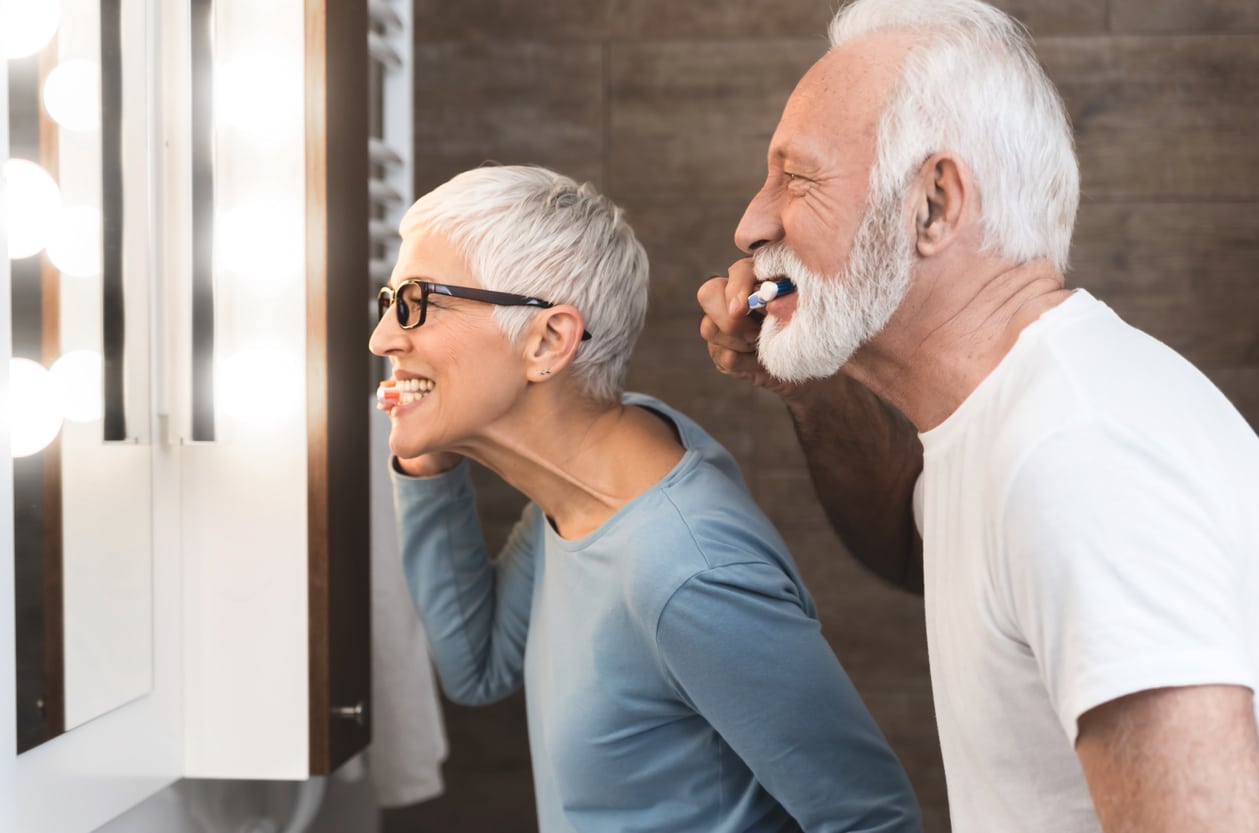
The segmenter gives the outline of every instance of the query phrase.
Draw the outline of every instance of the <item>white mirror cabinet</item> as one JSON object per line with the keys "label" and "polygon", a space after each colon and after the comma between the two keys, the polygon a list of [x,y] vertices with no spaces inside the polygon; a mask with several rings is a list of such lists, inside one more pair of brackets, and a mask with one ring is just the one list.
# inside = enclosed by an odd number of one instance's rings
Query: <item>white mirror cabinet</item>
{"label": "white mirror cabinet", "polygon": [[[120,50],[113,97],[105,68],[101,109],[123,101],[123,113],[99,121],[117,144],[119,162],[103,157],[102,235],[119,247],[129,344],[148,346],[110,358],[108,336],[101,336],[105,374],[121,380],[132,429],[113,437],[104,424],[86,429],[90,447],[119,442],[145,451],[138,482],[111,468],[93,474],[98,519],[146,545],[137,604],[97,619],[135,618],[127,643],[147,660],[132,686],[76,725],[55,726],[19,753],[14,719],[0,720],[0,778],[0,831],[88,833],[181,777],[295,779],[330,773],[370,742],[369,410],[377,372],[367,349],[373,283],[390,260],[389,222],[400,208],[410,172],[380,139],[380,56],[403,60],[386,42],[391,23],[409,17],[388,0],[99,0],[101,19],[117,21]],[[15,530],[25,519],[15,500],[14,459],[4,453],[0,467],[0,714],[21,714],[16,675],[15,593]],[[19,426],[11,359],[22,306],[8,291],[0,294],[0,383],[7,409],[0,423],[0,446],[7,446]],[[45,264],[45,291],[35,303],[60,324],[62,344],[74,330],[66,314],[69,280]],[[62,497],[61,516],[79,511],[65,504],[90,453],[76,453],[66,433],[53,490]],[[41,84],[82,13],[63,14],[40,63]],[[9,158],[9,73],[0,65],[0,157]],[[86,285],[109,330],[109,266]],[[44,583],[66,624],[84,602]],[[40,2],[3,0],[5,27]],[[107,649],[95,650],[102,675],[120,667]],[[43,523],[59,538],[70,521],[50,512]],[[111,230],[111,205],[125,205],[125,227]],[[63,558],[61,579],[68,584],[82,569]],[[145,504],[143,511],[98,508],[128,505],[123,497]],[[6,287],[19,275],[0,259]],[[96,568],[112,575],[103,555]]]}

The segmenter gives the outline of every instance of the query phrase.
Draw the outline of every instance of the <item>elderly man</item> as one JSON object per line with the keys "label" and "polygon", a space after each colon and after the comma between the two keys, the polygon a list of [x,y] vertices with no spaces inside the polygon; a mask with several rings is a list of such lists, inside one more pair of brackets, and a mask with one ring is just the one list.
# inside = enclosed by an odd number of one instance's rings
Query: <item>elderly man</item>
{"label": "elderly man", "polygon": [[[710,354],[721,371],[775,389],[788,404],[827,513],[853,553],[883,576],[925,594],[933,687],[955,832],[1259,830],[1259,756],[1254,689],[1259,677],[1259,438],[1217,390],[1179,355],[1128,325],[1087,292],[1065,288],[1064,273],[1078,198],[1078,168],[1064,109],[1017,22],[977,0],[859,0],[839,13],[831,26],[832,49],[799,81],[771,142],[767,179],[737,228],[736,243],[751,255],[698,292]],[[759,281],[787,279],[797,288],[749,315],[749,298]]]}

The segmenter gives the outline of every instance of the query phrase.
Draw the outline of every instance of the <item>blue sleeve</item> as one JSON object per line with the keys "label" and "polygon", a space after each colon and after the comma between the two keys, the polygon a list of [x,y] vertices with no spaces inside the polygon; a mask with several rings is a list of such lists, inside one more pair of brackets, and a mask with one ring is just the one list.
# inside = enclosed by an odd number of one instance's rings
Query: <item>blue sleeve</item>
{"label": "blue sleeve", "polygon": [[452,701],[469,705],[492,703],[519,690],[523,683],[523,661],[531,606],[534,566],[529,520],[536,512],[527,512],[497,559],[489,560],[476,509],[469,465],[465,460],[449,472],[429,478],[414,478],[392,471],[395,506],[404,571],[413,600],[427,630],[432,657],[445,693]]}
{"label": "blue sleeve", "polygon": [[919,810],[906,774],[823,636],[818,621],[805,612],[794,583],[776,566],[758,561],[711,568],[690,578],[670,599],[659,618],[657,641],[665,667],[680,695],[725,739],[763,785],[808,833],[839,832],[918,833],[921,829]]}

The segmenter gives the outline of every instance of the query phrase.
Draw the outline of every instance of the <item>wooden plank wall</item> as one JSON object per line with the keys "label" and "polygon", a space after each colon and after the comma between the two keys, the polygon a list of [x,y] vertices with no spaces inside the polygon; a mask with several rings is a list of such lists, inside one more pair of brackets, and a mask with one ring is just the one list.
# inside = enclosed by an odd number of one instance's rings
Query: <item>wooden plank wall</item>
{"label": "wooden plank wall", "polygon": [[[654,262],[650,322],[632,364],[632,387],[662,396],[700,420],[739,457],[758,498],[782,529],[822,609],[826,632],[910,772],[932,831],[948,831],[946,800],[930,699],[920,602],[879,585],[844,556],[815,501],[786,416],[774,398],[722,378],[712,369],[697,333],[696,286],[739,256],[730,237],[744,206],[763,178],[765,148],[783,103],[800,74],[823,52],[831,4],[825,0],[530,0],[416,0],[416,154],[420,192],[481,161],[541,163],[595,183],[626,207]],[[1049,73],[1060,86],[1077,130],[1084,192],[1070,279],[1113,305],[1122,315],[1187,355],[1215,380],[1253,423],[1259,425],[1259,45],[1259,3],[1254,0],[1005,0],[999,4],[1030,26]],[[451,794],[428,806],[386,816],[386,830],[405,831],[422,819],[458,822],[461,830],[533,830],[522,712],[518,700],[487,710],[447,709],[453,753],[447,772]],[[483,478],[483,515],[492,535],[501,536],[519,512],[519,497]],[[500,797],[495,810],[475,800],[488,789]]]}

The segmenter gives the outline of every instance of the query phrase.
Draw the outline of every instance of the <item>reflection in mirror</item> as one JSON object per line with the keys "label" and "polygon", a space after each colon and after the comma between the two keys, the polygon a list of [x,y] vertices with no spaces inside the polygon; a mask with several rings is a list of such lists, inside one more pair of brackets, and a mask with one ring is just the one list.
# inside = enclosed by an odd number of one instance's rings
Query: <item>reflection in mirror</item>
{"label": "reflection in mirror", "polygon": [[21,752],[145,693],[151,686],[151,474],[148,311],[149,299],[144,237],[146,201],[144,0],[28,0],[10,5],[4,41],[8,61],[10,157],[6,162],[13,322],[10,412],[14,478],[18,748]]}

